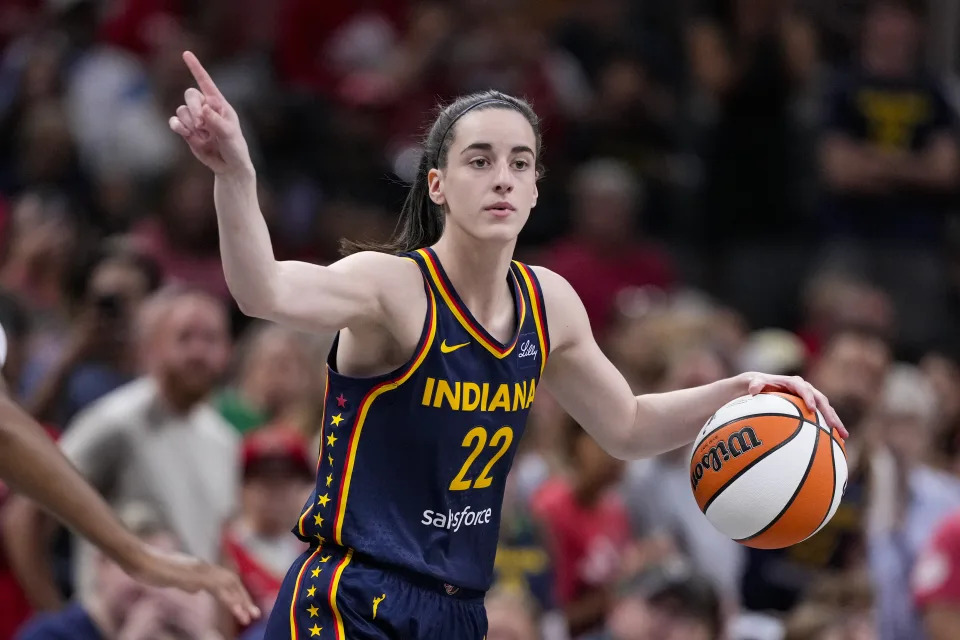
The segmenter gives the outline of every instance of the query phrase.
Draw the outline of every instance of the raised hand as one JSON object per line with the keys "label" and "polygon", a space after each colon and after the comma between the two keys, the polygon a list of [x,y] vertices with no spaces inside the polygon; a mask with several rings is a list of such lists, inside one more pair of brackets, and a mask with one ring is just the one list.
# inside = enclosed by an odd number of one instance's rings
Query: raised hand
{"label": "raised hand", "polygon": [[222,95],[209,75],[195,55],[187,50],[182,56],[200,89],[190,87],[184,94],[185,104],[177,108],[176,113],[169,121],[170,128],[184,139],[195,156],[218,175],[249,169],[252,165],[247,145],[241,130],[237,113]]}

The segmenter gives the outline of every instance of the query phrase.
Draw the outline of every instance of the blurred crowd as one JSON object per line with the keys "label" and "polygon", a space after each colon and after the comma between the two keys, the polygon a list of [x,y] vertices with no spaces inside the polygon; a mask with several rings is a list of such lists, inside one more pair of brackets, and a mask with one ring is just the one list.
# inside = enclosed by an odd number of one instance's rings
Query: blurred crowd
{"label": "blurred crowd", "polygon": [[[331,263],[341,240],[387,237],[418,161],[418,137],[440,100],[490,87],[529,98],[546,125],[540,200],[518,245],[518,258],[552,268],[571,281],[586,305],[598,341],[638,393],[681,389],[749,370],[803,375],[827,395],[850,431],[848,490],[833,520],[815,537],[785,550],[757,551],[735,544],[709,526],[691,495],[687,449],[624,464],[606,454],[542,392],[507,486],[495,586],[488,595],[489,640],[934,640],[960,637],[960,157],[955,76],[960,58],[960,5],[950,0],[353,0],[3,0],[0,4],[0,320],[11,342],[3,377],[32,414],[140,537],[234,567],[265,612],[302,544],[288,532],[312,484],[328,336],[309,337],[244,317],[229,297],[220,263],[211,176],[166,127],[190,80],[179,54],[194,50],[239,114],[257,166],[261,199],[278,258]],[[0,488],[0,639],[262,638],[262,627],[238,628],[204,598],[142,587],[31,503]]]}

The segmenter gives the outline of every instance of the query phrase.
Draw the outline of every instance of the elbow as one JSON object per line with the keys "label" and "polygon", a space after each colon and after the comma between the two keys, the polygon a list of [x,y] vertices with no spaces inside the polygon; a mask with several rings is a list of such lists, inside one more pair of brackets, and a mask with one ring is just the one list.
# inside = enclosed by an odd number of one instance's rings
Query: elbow
{"label": "elbow", "polygon": [[629,428],[619,429],[613,433],[601,443],[608,454],[618,460],[625,461],[630,461],[650,456],[652,454],[644,444],[643,440],[634,422]]}

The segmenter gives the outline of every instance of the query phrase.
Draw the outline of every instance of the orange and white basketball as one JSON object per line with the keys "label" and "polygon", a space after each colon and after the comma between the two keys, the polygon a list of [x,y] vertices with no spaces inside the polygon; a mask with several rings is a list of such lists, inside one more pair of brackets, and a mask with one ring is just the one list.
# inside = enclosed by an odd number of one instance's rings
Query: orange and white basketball
{"label": "orange and white basketball", "polygon": [[811,412],[799,397],[787,393],[771,391],[736,399],[723,406],[709,419],[694,442],[690,463],[691,483],[697,503],[712,525],[735,541],[750,547],[767,549],[787,547],[806,539],[818,531],[833,517],[846,487],[848,473],[843,442],[836,430],[831,431],[819,411]]}

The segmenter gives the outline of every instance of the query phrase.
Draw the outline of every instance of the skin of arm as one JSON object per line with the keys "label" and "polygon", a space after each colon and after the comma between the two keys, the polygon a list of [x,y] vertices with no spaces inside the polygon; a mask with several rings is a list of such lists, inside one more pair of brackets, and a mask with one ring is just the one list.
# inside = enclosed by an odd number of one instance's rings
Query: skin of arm
{"label": "skin of arm", "polygon": [[[125,528],[99,494],[64,456],[39,425],[11,400],[4,389],[0,388],[0,476],[14,490],[44,506],[48,511],[94,544],[134,578],[158,586],[170,586],[191,592],[206,590],[216,596],[241,622],[246,623],[260,614],[235,574],[185,555],[160,552],[144,543]],[[43,599],[53,601],[49,594],[41,595]]]}
{"label": "skin of arm", "polygon": [[798,377],[773,376],[759,373],[747,373],[698,387],[663,393],[634,396],[625,378],[603,353],[594,338],[582,302],[567,281],[547,269],[535,268],[543,290],[548,319],[551,348],[543,379],[546,387],[564,409],[612,456],[625,460],[652,456],[676,449],[693,441],[700,428],[720,406],[740,396],[757,393],[769,387],[782,389],[800,396],[808,406],[818,408],[830,424],[846,438],[846,431],[823,395]]}

